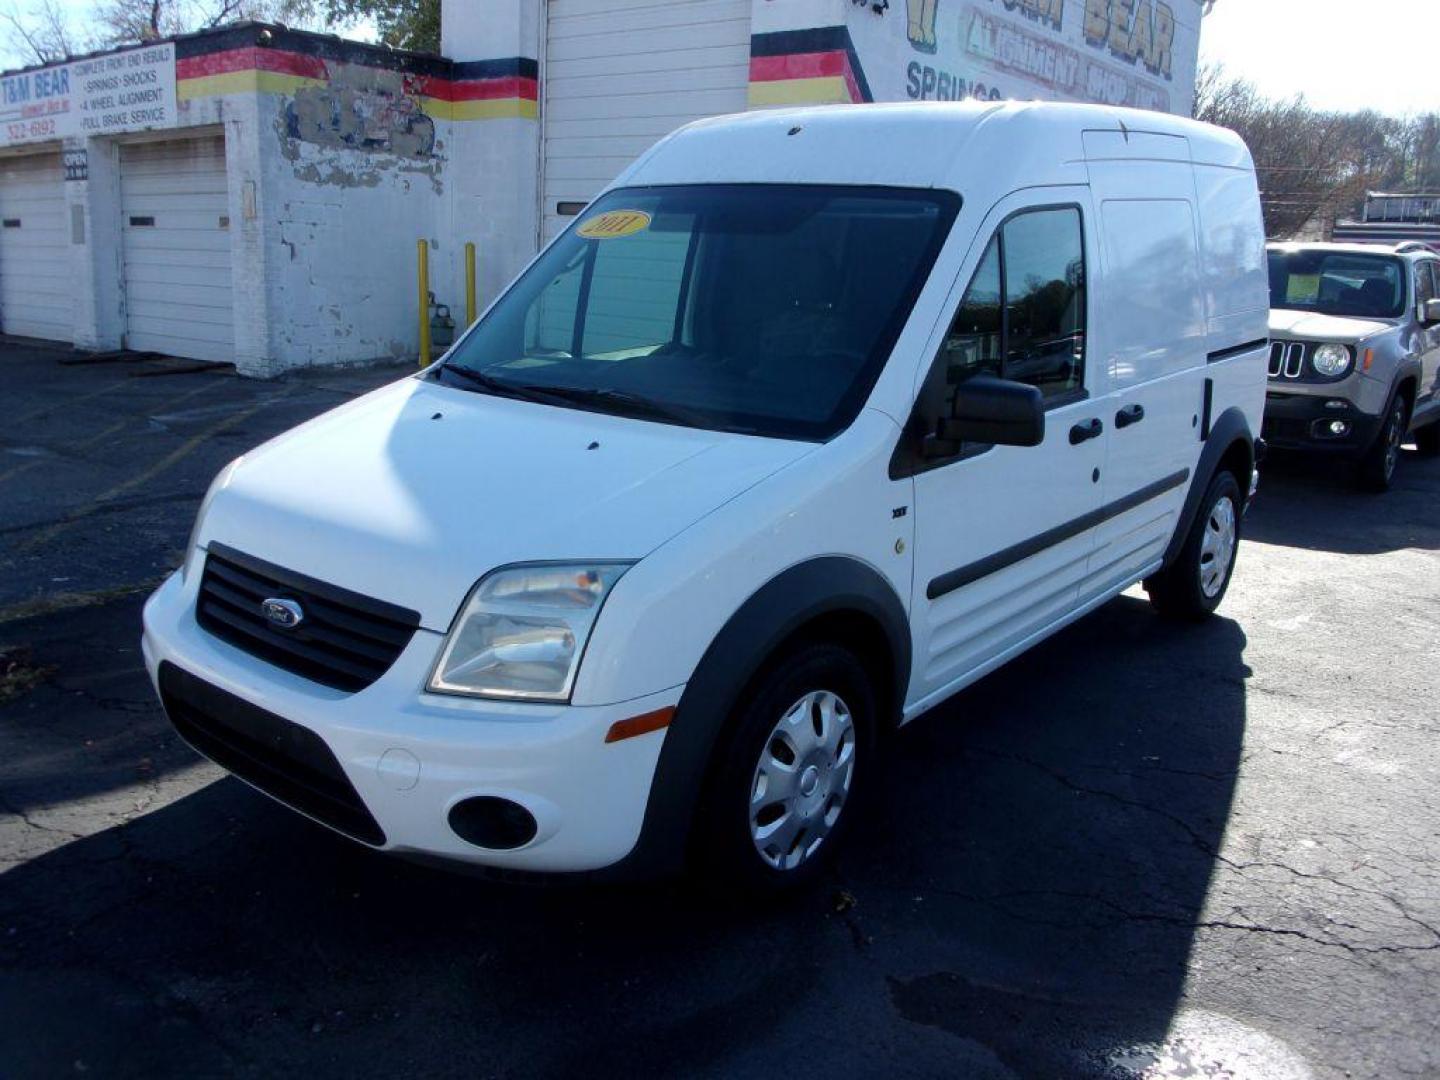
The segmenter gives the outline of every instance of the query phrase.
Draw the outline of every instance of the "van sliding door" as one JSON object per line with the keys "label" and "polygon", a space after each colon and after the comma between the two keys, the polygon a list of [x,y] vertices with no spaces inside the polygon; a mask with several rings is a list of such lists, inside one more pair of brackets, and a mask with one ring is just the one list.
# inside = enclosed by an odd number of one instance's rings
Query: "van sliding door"
{"label": "van sliding door", "polygon": [[1198,426],[1203,409],[1207,324],[1201,284],[1195,186],[1186,138],[1109,130],[1084,135],[1105,271],[1094,287],[1095,345],[1108,367],[1109,391],[1100,407],[1111,432],[1103,472],[1104,504],[1111,509],[1099,531],[1086,586],[1096,595],[1156,569],[1175,528],[1200,450]]}

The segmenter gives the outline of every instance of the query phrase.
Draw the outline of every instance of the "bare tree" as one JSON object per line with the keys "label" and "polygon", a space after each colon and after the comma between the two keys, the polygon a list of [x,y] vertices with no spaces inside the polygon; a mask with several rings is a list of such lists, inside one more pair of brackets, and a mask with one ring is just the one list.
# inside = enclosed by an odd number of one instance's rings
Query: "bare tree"
{"label": "bare tree", "polygon": [[23,13],[13,6],[0,10],[0,23],[5,26],[12,49],[29,63],[44,64],[66,59],[82,50],[77,41],[64,11],[55,0],[41,0]]}
{"label": "bare tree", "polygon": [[1380,173],[1375,145],[1364,137],[1368,125],[1357,122],[1357,116],[1317,111],[1308,105],[1302,95],[1285,101],[1267,98],[1247,80],[1229,77],[1218,67],[1203,68],[1197,81],[1196,117],[1237,131],[1249,146],[1256,165],[1268,236],[1290,238],[1356,204]]}
{"label": "bare tree", "polygon": [[1440,114],[1430,113],[1404,118],[1388,117],[1370,110],[1348,113],[1315,110],[1301,96],[1282,101],[1265,97],[1251,82],[1228,76],[1220,66],[1207,65],[1197,75],[1196,117],[1234,130],[1245,139],[1256,162],[1268,235],[1287,239],[1303,232],[1325,234],[1336,217],[1358,215],[1368,190],[1416,191],[1440,189]]}
{"label": "bare tree", "polygon": [[298,0],[98,0],[94,12],[102,44],[111,45],[147,41],[245,20],[293,22],[303,21],[312,4]]}

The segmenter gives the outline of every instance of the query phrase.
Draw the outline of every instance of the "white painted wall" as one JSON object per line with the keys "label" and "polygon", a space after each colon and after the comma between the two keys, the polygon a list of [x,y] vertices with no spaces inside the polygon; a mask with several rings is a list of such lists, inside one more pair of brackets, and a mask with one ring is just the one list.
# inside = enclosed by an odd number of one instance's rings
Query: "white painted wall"
{"label": "white painted wall", "polygon": [[[447,198],[448,160],[443,149],[434,157],[416,159],[317,144],[285,135],[285,99],[269,94],[258,99],[257,132],[259,165],[254,226],[261,247],[264,302],[269,313],[265,351],[267,374],[309,365],[337,364],[418,354],[418,295],[416,285],[416,241],[423,237],[432,240],[432,288],[441,302],[456,307],[464,304],[454,274],[456,243],[442,225]],[[440,123],[436,143],[446,143],[448,124]]]}
{"label": "white painted wall", "polygon": [[[537,119],[520,116],[456,122],[450,126],[449,160],[451,191],[445,222],[458,245],[470,240],[478,245],[478,289],[480,310],[500,292],[535,253],[538,237],[538,193],[539,127]],[[535,60],[540,56],[543,19],[542,0],[506,0],[502,3],[442,3],[442,54],[458,62],[522,58]],[[463,274],[458,257],[451,274]],[[462,305],[455,305],[458,323]]]}

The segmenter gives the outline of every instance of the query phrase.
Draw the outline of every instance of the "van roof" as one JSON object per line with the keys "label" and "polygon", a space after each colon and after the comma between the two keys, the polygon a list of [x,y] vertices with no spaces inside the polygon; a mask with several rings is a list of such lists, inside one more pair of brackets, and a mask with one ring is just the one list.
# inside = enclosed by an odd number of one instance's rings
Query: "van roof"
{"label": "van roof", "polygon": [[[948,188],[966,194],[992,183],[1012,191],[1019,175],[1025,184],[1084,183],[1086,157],[1169,158],[1253,170],[1249,152],[1234,132],[1168,114],[1088,104],[1024,102],[906,102],[768,110],[703,119],[685,126],[656,145],[617,180],[617,185],[718,182],[835,183]],[[1118,133],[1122,138],[1103,140],[1103,153],[1089,132]]]}

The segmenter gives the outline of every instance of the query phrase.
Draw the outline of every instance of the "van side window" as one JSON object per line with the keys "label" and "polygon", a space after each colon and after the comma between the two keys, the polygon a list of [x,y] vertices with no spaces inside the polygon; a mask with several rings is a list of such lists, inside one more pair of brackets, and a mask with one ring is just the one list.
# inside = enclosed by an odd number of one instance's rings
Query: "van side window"
{"label": "van side window", "polygon": [[983,373],[999,376],[1001,372],[1002,300],[999,235],[991,241],[968,287],[942,346],[941,361],[947,371],[947,385],[955,385],[976,374]]}
{"label": "van side window", "polygon": [[981,372],[1038,386],[1047,399],[1057,398],[1083,387],[1085,323],[1085,275],[1080,213],[1075,207],[1027,211],[1008,220],[992,239],[964,295],[937,359],[946,372],[945,384],[952,387]]}
{"label": "van side window", "polygon": [[1069,208],[1028,212],[1012,219],[1003,226],[1004,291],[1006,320],[1003,377],[1038,386],[1046,398],[1064,395],[1082,387],[1085,322],[1084,263],[1079,211]]}

